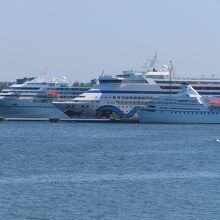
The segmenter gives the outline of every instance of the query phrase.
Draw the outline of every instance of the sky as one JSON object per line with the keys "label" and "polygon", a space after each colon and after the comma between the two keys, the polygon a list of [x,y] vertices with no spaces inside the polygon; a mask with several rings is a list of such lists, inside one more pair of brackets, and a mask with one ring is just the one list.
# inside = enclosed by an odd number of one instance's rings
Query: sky
{"label": "sky", "polygon": [[52,76],[66,76],[72,80],[87,82],[96,77],[103,71],[107,74],[119,74],[123,70],[133,69],[140,70],[148,58],[152,57],[157,51],[159,64],[168,64],[171,59],[177,76],[210,76],[214,74],[220,78],[220,1],[216,0],[92,0],[0,0],[0,81],[13,81],[17,78],[35,76],[44,72]]}

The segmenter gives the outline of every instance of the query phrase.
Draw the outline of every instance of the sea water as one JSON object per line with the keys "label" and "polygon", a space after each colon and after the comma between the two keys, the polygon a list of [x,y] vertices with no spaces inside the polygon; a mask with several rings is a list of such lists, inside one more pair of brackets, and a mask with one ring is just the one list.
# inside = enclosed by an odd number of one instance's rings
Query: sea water
{"label": "sea water", "polygon": [[0,127],[0,219],[14,219],[18,220],[23,219],[115,219],[129,220],[144,219],[179,219],[190,219],[209,220],[220,219],[220,143],[215,139],[220,139],[220,125],[175,125],[155,124],[77,123],[21,122],[1,122]]}

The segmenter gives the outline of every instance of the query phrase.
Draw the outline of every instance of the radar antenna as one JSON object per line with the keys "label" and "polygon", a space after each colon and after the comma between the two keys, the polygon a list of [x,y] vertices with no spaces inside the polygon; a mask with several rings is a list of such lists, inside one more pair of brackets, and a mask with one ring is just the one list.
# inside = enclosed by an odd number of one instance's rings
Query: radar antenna
{"label": "radar antenna", "polygon": [[157,61],[157,51],[154,56],[149,65],[149,68],[154,68],[155,65]]}
{"label": "radar antenna", "polygon": [[171,80],[173,69],[172,61],[170,61],[169,75],[169,93],[171,96],[172,89],[171,85],[172,81]]}
{"label": "radar antenna", "polygon": [[147,70],[145,71],[150,71],[154,68],[157,61],[157,54],[156,52],[153,58],[154,59],[147,59],[147,61],[144,65],[143,68]]}
{"label": "radar antenna", "polygon": [[175,78],[175,71],[174,66],[172,61],[170,61],[170,66],[171,66],[170,70],[171,68],[171,72],[174,78]]}
{"label": "radar antenna", "polygon": [[100,76],[101,78],[103,76],[105,71],[104,72],[104,68],[101,73],[96,79],[98,80]]}

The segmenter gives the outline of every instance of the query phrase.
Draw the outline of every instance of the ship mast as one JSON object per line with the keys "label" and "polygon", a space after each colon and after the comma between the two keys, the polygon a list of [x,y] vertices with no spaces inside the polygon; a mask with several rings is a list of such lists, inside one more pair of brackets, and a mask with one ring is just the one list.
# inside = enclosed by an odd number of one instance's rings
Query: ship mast
{"label": "ship mast", "polygon": [[170,65],[171,67],[169,69],[169,93],[171,96],[171,79],[172,75],[171,77],[173,68],[172,61],[170,61]]}

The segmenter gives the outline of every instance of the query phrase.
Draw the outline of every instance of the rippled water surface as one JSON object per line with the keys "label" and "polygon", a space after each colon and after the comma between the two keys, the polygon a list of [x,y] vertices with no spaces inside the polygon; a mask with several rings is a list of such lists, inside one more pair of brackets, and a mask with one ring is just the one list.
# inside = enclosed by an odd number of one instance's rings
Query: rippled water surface
{"label": "rippled water surface", "polygon": [[175,125],[131,124],[68,123],[26,122],[1,122],[0,127],[0,219],[83,219],[162,219],[185,219],[201,219],[207,220],[220,219],[220,143],[215,140],[220,138],[220,125]]}

